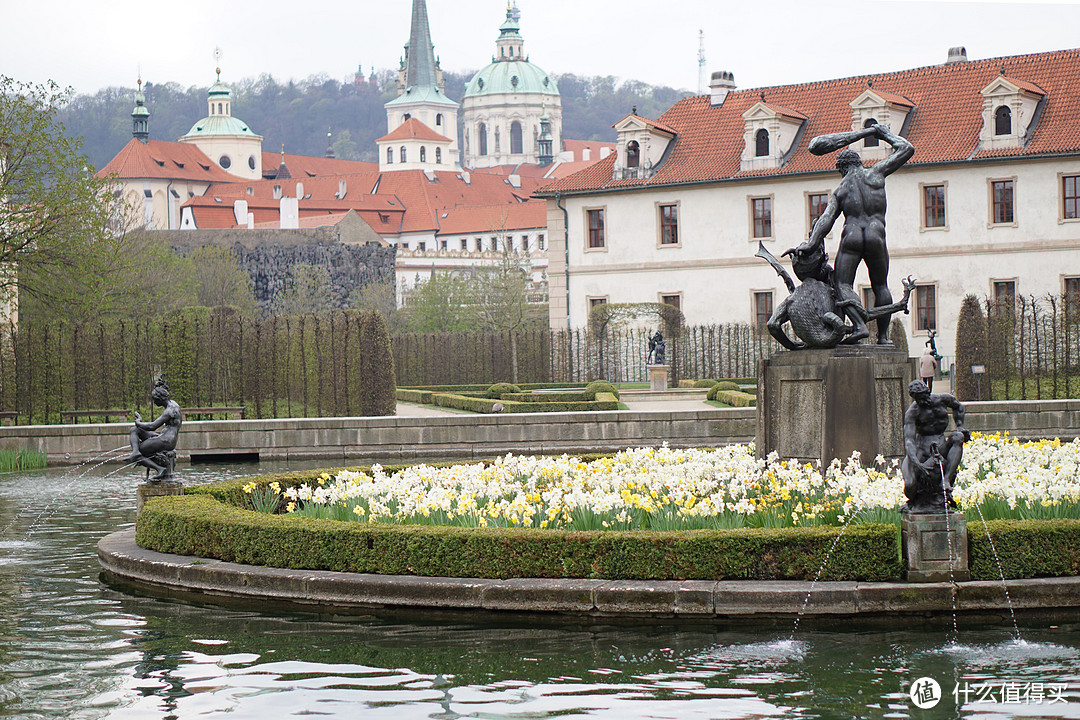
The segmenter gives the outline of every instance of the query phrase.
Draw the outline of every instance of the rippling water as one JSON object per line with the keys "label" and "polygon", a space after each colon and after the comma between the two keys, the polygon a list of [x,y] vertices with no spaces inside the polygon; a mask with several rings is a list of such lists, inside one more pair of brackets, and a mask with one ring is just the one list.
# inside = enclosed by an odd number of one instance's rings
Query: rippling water
{"label": "rippling water", "polygon": [[[307,716],[386,718],[727,718],[1080,717],[1080,624],[1022,624],[1023,641],[1013,641],[1010,625],[965,627],[952,639],[950,623],[893,631],[843,624],[835,629],[800,629],[793,640],[791,624],[601,624],[588,621],[469,615],[340,616],[237,609],[137,596],[101,583],[94,546],[101,535],[133,525],[135,473],[106,466],[88,471],[67,468],[0,476],[0,716],[27,718],[260,718]],[[181,478],[187,485],[283,467],[282,465],[180,466]],[[936,679],[945,697],[934,710],[918,710],[908,695],[913,682],[922,676]],[[1024,698],[1002,696],[1002,682],[1027,691]],[[999,687],[992,702],[981,702],[974,689]],[[969,690],[959,709],[952,692]],[[1034,702],[1036,684],[1041,682],[1043,703]]]}

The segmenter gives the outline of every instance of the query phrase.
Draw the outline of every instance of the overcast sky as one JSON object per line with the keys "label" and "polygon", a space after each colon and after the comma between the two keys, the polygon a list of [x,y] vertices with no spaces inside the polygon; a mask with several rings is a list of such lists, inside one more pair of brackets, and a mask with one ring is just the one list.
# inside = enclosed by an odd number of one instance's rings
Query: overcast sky
{"label": "overcast sky", "polygon": [[[971,59],[1080,47],[1080,0],[1052,2],[942,2],[927,0],[784,0],[688,0],[599,2],[595,0],[517,0],[526,51],[533,62],[552,74],[609,75],[697,91],[699,30],[704,31],[706,71],[730,70],[741,89],[899,70],[945,62],[949,46],[964,45]],[[223,82],[269,73],[279,80],[302,79],[318,73],[337,79],[351,78],[357,67],[395,68],[408,37],[412,0],[258,0],[187,0],[181,3],[117,0],[51,0],[47,2],[5,2],[0,14],[6,29],[0,42],[0,74],[35,83],[50,79],[86,94],[107,86],[133,86],[138,73],[147,81],[206,87],[213,81],[214,47],[220,47]],[[507,0],[427,0],[433,41],[444,69],[459,72],[478,70],[490,61]]]}

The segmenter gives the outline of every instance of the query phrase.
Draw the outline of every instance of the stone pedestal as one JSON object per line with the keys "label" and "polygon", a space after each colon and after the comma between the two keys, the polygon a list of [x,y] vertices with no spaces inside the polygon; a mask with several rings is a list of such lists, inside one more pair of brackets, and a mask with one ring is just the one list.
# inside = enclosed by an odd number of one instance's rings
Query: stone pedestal
{"label": "stone pedestal", "polygon": [[796,458],[802,461],[820,460],[825,467],[835,458],[846,460],[856,449],[868,464],[879,454],[889,458],[903,457],[903,415],[910,402],[906,390],[911,378],[911,366],[905,354],[891,346],[856,345],[825,349],[813,349],[781,352],[758,363],[758,428],[756,440],[757,454],[763,458],[774,450],[782,459]]}
{"label": "stone pedestal", "polygon": [[163,481],[159,482],[151,482],[141,483],[137,488],[136,501],[137,513],[141,511],[148,499],[155,497],[177,495],[183,495],[183,487],[181,482],[177,481]]}
{"label": "stone pedestal", "polygon": [[665,365],[647,365],[648,377],[650,384],[650,390],[655,391],[666,391],[668,388],[669,366]]}
{"label": "stone pedestal", "polygon": [[905,514],[901,516],[902,550],[908,582],[947,582],[951,580],[961,581],[970,579],[966,521],[962,513],[953,512],[948,514]]}

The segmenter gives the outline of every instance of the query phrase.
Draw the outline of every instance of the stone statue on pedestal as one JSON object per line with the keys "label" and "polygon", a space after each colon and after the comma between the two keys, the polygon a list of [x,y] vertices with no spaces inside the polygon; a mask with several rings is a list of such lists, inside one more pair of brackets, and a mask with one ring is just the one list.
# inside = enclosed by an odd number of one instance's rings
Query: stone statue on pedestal
{"label": "stone statue on pedestal", "polygon": [[[904,415],[904,439],[905,455],[901,467],[908,502],[901,508],[901,512],[910,514],[945,513],[956,507],[952,494],[953,485],[963,452],[963,443],[971,438],[970,433],[964,427],[964,410],[962,405],[951,393],[932,394],[924,382],[917,380],[909,384],[909,393],[914,400]],[[956,426],[954,431],[946,435],[950,409]]]}
{"label": "stone statue on pedestal", "polygon": [[[139,413],[135,412],[135,422],[130,432],[132,453],[124,460],[146,467],[148,476],[151,470],[157,472],[150,482],[160,482],[172,479],[176,456],[175,449],[182,420],[182,414],[178,404],[171,398],[164,376],[159,376],[151,393],[154,404],[164,408],[158,418],[151,423],[144,423]],[[161,428],[160,432],[153,432]]]}
{"label": "stone statue on pedestal", "polygon": [[652,365],[661,365],[665,364],[666,356],[666,343],[661,333],[658,329],[655,334],[648,336],[648,345],[647,364]]}

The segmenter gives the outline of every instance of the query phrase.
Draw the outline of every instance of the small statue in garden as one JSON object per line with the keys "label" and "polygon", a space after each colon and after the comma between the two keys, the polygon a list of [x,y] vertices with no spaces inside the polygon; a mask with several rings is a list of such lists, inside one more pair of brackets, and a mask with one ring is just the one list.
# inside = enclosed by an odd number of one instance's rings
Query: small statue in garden
{"label": "small statue in garden", "polygon": [[648,346],[647,363],[651,365],[662,365],[665,363],[666,351],[666,343],[659,329],[656,332],[648,337]]}
{"label": "small statue in garden", "polygon": [[[901,508],[901,512],[914,514],[929,513],[944,513],[957,506],[952,495],[953,485],[963,452],[963,444],[972,436],[964,427],[964,410],[962,405],[951,393],[932,394],[926,384],[916,379],[907,387],[913,401],[905,414],[903,427],[905,454],[901,467],[908,502]],[[956,426],[954,431],[946,435],[950,409]]]}
{"label": "small statue in garden", "polygon": [[[150,423],[144,423],[139,413],[135,412],[135,422],[130,432],[132,452],[125,460],[147,468],[147,475],[152,470],[157,472],[150,482],[157,482],[172,479],[176,457],[175,449],[182,420],[182,415],[179,405],[171,398],[164,376],[159,376],[151,393],[151,397],[155,405],[164,408],[158,418]],[[159,432],[154,432],[159,428],[164,428]]]}

